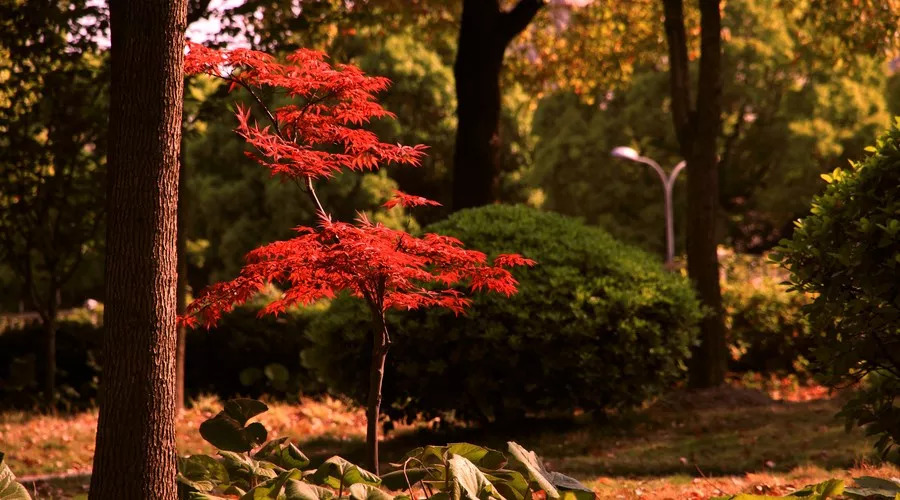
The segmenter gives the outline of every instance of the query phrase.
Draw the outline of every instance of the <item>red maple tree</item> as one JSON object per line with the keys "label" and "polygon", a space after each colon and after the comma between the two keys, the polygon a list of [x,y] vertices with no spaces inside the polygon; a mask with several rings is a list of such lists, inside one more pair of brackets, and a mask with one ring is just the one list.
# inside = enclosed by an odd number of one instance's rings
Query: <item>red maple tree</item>
{"label": "red maple tree", "polygon": [[[198,294],[181,319],[184,324],[213,326],[224,314],[258,294],[268,283],[279,285],[285,292],[262,309],[259,314],[278,314],[291,306],[309,304],[344,290],[366,301],[378,331],[373,345],[367,413],[367,447],[369,466],[378,473],[378,449],[377,434],[385,360],[391,341],[384,312],[391,308],[406,309],[440,306],[461,314],[470,303],[464,291],[486,290],[511,295],[517,291],[517,282],[507,268],[535,263],[516,254],[498,255],[491,263],[482,252],[465,249],[459,240],[431,233],[418,237],[371,221],[361,213],[353,223],[335,221],[322,206],[315,192],[314,181],[331,177],[340,170],[373,170],[387,164],[418,166],[425,147],[384,143],[364,126],[374,119],[394,117],[377,103],[375,95],[388,87],[388,79],[369,76],[351,65],[330,65],[322,53],[301,49],[288,56],[285,64],[266,54],[246,49],[215,50],[189,42],[185,62],[186,73],[216,76],[246,90],[268,122],[260,126],[247,106],[237,105],[237,132],[253,149],[246,154],[274,174],[301,184],[318,210],[317,227],[297,227],[298,237],[265,245],[250,252],[238,278],[210,286]],[[397,191],[384,207],[439,205],[434,201]],[[260,96],[259,89],[274,88],[296,102],[270,110]]]}

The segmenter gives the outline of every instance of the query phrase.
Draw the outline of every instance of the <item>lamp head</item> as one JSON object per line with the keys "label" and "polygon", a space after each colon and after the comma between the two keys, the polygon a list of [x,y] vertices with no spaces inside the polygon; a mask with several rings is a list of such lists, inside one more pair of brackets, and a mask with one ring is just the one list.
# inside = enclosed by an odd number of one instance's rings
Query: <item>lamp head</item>
{"label": "lamp head", "polygon": [[639,153],[634,149],[630,147],[624,146],[620,146],[614,148],[611,152],[611,156],[618,158],[626,159],[634,161],[640,158]]}

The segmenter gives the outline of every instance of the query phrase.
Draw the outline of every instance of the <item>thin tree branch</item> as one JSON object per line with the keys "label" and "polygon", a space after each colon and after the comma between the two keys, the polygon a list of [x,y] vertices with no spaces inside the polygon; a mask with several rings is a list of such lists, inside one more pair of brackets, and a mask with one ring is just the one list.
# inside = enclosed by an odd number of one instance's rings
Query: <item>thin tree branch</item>
{"label": "thin tree branch", "polygon": [[671,103],[672,116],[677,137],[684,157],[689,159],[693,133],[691,133],[692,122],[691,117],[690,80],[686,32],[684,22],[683,0],[662,0],[664,9],[664,25],[668,46],[670,71]]}
{"label": "thin tree branch", "polygon": [[528,26],[535,16],[546,4],[546,0],[519,0],[515,6],[509,11],[502,13],[499,22],[499,30],[504,46],[520,33]]}

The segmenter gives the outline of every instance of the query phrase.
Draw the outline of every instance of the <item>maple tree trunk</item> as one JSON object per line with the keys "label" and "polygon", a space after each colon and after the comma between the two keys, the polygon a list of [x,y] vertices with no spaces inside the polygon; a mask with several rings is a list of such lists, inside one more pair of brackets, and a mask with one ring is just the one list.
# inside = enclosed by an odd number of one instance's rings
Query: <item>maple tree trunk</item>
{"label": "maple tree trunk", "polygon": [[520,0],[510,12],[501,12],[498,0],[464,0],[454,71],[458,119],[454,158],[452,192],[452,209],[457,210],[490,204],[496,200],[496,185],[498,176],[499,124],[501,105],[500,76],[505,49],[511,40],[524,29],[544,3],[542,0]]}
{"label": "maple tree trunk", "polygon": [[369,386],[366,413],[367,422],[366,443],[367,465],[372,473],[379,474],[379,457],[378,434],[382,396],[382,388],[386,358],[390,345],[390,340],[383,312],[379,310],[374,313],[378,331],[373,333],[373,343],[369,379]]}
{"label": "maple tree trunk", "polygon": [[683,155],[687,161],[688,216],[687,233],[687,255],[688,273],[702,303],[709,311],[701,323],[700,345],[694,350],[689,367],[689,383],[692,388],[705,388],[719,385],[724,382],[727,368],[727,348],[719,276],[719,266],[717,253],[718,175],[718,159],[717,142],[721,126],[721,16],[719,0],[698,0],[701,14],[701,51],[697,89],[696,108],[691,107],[689,66],[682,0],[663,0],[666,34],[669,47],[670,75],[673,120]]}
{"label": "maple tree trunk", "polygon": [[176,499],[175,397],[176,303],[176,248],[179,154],[183,89],[183,67],[186,0],[112,0],[110,4],[111,28],[111,89],[107,205],[105,337],[103,341],[104,363],[100,391],[100,406],[90,499]]}

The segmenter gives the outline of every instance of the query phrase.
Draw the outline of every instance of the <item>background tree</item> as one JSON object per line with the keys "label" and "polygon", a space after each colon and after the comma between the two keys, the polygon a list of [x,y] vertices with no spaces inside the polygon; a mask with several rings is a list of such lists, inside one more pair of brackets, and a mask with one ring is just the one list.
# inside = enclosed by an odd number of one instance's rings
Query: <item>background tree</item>
{"label": "background tree", "polygon": [[[723,7],[723,32],[728,35],[723,44],[723,126],[718,140],[721,214],[717,222],[723,242],[741,252],[760,252],[769,249],[792,229],[792,221],[804,214],[813,195],[821,188],[818,176],[861,154],[863,147],[875,138],[875,131],[889,123],[888,98],[896,93],[886,88],[888,68],[883,54],[857,56],[852,64],[837,64],[834,55],[809,50],[807,39],[828,44],[832,37],[799,20],[798,9],[774,0],[733,0]],[[650,169],[611,158],[609,152],[618,145],[630,145],[669,168],[681,160],[680,147],[671,128],[661,130],[658,124],[669,119],[669,88],[661,51],[656,52],[655,59],[648,54],[627,80],[617,84],[614,91],[577,94],[572,86],[542,98],[535,114],[533,132],[536,141],[533,167],[527,176],[544,208],[580,217],[605,228],[619,238],[662,253],[662,201],[656,176]],[[676,188],[676,214],[684,221],[684,189]],[[684,224],[677,224],[679,249],[683,240]]]}
{"label": "background tree", "polygon": [[107,250],[104,358],[96,448],[89,497],[99,499],[144,498],[172,500],[176,498],[175,400],[176,300],[176,248],[179,153],[182,119],[184,36],[187,9],[185,0],[134,2],[116,0],[110,3],[111,27],[111,95],[110,112]]}
{"label": "background tree", "polygon": [[683,0],[663,0],[666,39],[668,43],[672,120],[682,156],[687,162],[688,221],[687,226],[687,261],[688,273],[703,304],[709,311],[702,321],[700,343],[691,360],[690,382],[693,387],[699,388],[715,386],[724,382],[727,354],[717,252],[718,238],[716,232],[719,195],[718,186],[718,152],[717,143],[721,129],[722,59],[721,36],[721,13],[719,0],[699,0],[700,22],[700,50],[696,97],[692,101],[690,69]]}
{"label": "background tree", "polygon": [[525,29],[544,4],[544,0],[519,0],[509,11],[502,11],[499,0],[463,0],[454,72],[457,102],[457,129],[454,158],[452,208],[456,210],[488,204],[495,201],[497,188],[498,132],[501,104],[500,75],[506,50],[511,41]]}
{"label": "background tree", "polygon": [[100,244],[97,238],[103,215],[103,199],[97,188],[104,176],[105,150],[106,69],[103,56],[99,53],[93,38],[103,26],[102,13],[95,7],[88,7],[83,1],[31,2],[24,5],[3,4],[0,8],[0,97],[6,104],[0,108],[0,257],[14,272],[15,284],[31,309],[38,313],[43,327],[43,394],[51,405],[56,395],[56,332],[63,289],[87,259],[96,258]]}

